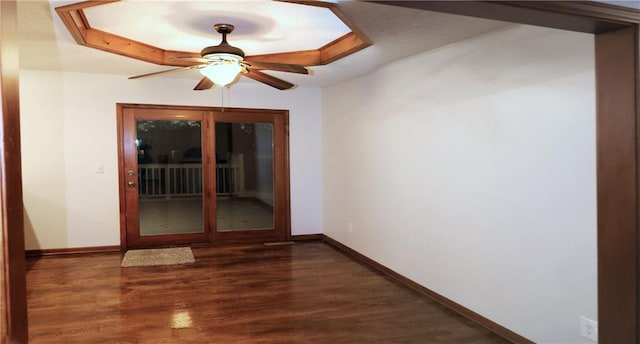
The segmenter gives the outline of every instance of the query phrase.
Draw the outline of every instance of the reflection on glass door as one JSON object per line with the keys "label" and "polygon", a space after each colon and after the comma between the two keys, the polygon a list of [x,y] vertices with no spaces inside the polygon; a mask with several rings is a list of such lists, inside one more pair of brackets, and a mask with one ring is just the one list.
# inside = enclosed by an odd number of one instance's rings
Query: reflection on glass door
{"label": "reflection on glass door", "polygon": [[201,122],[197,121],[136,119],[137,137],[136,141],[138,169],[139,225],[139,236],[150,236],[189,233],[202,233],[204,229],[203,218],[203,191],[201,137]]}
{"label": "reflection on glass door", "polygon": [[216,170],[216,231],[225,232],[255,230],[270,230],[274,228],[274,129],[272,123],[251,123],[215,122]]}

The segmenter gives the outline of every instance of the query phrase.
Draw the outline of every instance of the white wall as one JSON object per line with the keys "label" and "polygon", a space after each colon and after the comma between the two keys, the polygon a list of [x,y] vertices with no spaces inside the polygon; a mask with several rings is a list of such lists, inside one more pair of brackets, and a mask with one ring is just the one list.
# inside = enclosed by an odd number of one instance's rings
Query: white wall
{"label": "white wall", "polygon": [[[324,89],[323,93],[324,233],[409,278],[534,341],[542,343],[576,343],[589,341],[579,336],[579,316],[597,319],[595,128],[595,93],[592,35],[523,26],[515,26],[393,63],[364,77]],[[346,222],[353,223],[353,233],[348,233]]]}
{"label": "white wall", "polygon": [[[122,76],[23,70],[20,75],[23,154],[23,169],[27,249],[70,248],[119,244],[119,219],[116,120],[116,102],[221,106],[220,89],[200,92],[191,91],[197,80],[166,78],[152,78],[140,80],[129,80]],[[321,91],[316,88],[298,88],[284,92],[254,83],[240,83],[232,86],[230,95],[225,94],[225,106],[255,108],[290,109],[291,207],[292,234],[305,234],[320,233],[322,228],[321,163]],[[95,174],[99,164],[104,164],[104,174]]]}

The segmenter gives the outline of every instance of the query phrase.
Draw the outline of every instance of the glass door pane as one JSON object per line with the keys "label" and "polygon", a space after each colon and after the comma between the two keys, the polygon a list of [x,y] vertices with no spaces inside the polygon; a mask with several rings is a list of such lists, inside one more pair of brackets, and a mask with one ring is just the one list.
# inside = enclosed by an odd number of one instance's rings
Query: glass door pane
{"label": "glass door pane", "polygon": [[137,150],[138,174],[139,228],[139,236],[147,236],[192,233],[204,233],[203,212],[203,190],[201,121],[185,120],[158,120],[136,119],[137,138],[135,142]]}
{"label": "glass door pane", "polygon": [[225,232],[274,229],[274,146],[273,123],[253,123],[215,122],[216,170],[216,231]]}

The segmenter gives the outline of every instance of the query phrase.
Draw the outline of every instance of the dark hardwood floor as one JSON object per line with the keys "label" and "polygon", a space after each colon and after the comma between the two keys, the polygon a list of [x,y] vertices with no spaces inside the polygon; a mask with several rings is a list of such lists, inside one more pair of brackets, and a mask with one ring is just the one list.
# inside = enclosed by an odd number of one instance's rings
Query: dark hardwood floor
{"label": "dark hardwood floor", "polygon": [[177,266],[120,268],[121,254],[113,253],[37,258],[29,258],[27,273],[30,343],[368,343],[506,343],[501,338],[416,293],[389,280],[322,242],[303,242],[288,246],[241,245],[219,247],[193,248],[196,264]]}

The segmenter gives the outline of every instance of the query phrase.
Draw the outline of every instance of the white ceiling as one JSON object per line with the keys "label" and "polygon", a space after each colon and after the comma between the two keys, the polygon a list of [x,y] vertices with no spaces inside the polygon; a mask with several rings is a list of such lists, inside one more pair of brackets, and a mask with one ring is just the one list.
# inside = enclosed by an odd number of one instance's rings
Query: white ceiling
{"label": "white ceiling", "polygon": [[[156,45],[162,48],[197,52],[205,46],[218,44],[220,36],[210,27],[217,22],[229,22],[237,27],[228,38],[231,44],[242,48],[248,55],[317,48],[342,35],[347,28],[326,9],[299,5],[259,1],[187,1],[183,0],[155,1],[138,0],[99,6],[85,11],[93,27]],[[505,27],[508,23],[357,1],[338,1],[338,6],[345,14],[374,44],[370,47],[325,66],[311,66],[312,75],[296,75],[278,72],[267,72],[301,86],[325,86],[362,75],[383,64]],[[172,68],[148,63],[82,46],[76,44],[55,12],[53,8],[77,1],[59,1],[33,0],[18,2],[18,24],[21,68],[30,69],[113,74],[128,76]],[[195,70],[171,74],[171,77],[192,78],[195,86],[200,77]],[[255,82],[245,77],[242,82]]]}

